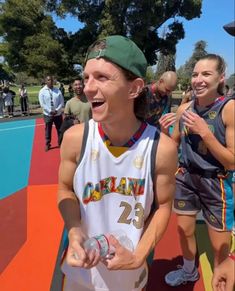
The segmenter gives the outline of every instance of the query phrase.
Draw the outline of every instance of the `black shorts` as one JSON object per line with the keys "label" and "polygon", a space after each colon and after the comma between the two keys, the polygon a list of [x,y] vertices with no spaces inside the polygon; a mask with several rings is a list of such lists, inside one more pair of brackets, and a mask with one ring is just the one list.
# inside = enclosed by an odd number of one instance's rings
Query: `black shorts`
{"label": "black shorts", "polygon": [[210,226],[217,230],[224,231],[232,231],[234,220],[234,197],[232,189],[232,174],[230,171],[226,177],[203,177],[202,175],[189,173],[187,169],[183,168],[179,168],[176,174],[176,191],[174,203],[174,209],[177,214],[192,215],[197,214],[201,210],[206,221]]}

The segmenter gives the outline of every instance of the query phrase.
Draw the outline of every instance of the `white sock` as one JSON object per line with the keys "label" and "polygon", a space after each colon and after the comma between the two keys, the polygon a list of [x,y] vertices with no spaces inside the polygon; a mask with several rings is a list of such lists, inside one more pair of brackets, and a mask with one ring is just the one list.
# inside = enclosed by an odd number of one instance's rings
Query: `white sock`
{"label": "white sock", "polygon": [[183,262],[184,262],[183,266],[183,270],[188,273],[192,273],[195,267],[195,259],[193,260],[188,260],[184,258],[183,257]]}

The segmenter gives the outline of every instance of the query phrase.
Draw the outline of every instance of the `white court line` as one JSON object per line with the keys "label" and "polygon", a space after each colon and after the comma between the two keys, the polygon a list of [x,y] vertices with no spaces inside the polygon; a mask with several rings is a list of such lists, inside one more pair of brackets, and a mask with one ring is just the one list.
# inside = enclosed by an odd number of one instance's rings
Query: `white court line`
{"label": "white court line", "polygon": [[43,123],[41,124],[35,124],[24,126],[15,127],[9,128],[0,129],[0,132],[14,130],[28,128],[38,126],[42,126],[46,124]]}

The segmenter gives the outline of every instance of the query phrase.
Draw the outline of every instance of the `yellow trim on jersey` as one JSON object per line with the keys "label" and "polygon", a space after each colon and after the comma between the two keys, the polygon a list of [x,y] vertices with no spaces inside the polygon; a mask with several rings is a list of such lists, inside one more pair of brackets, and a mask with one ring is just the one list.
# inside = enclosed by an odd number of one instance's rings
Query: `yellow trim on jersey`
{"label": "yellow trim on jersey", "polygon": [[108,149],[112,154],[113,156],[118,157],[128,150],[128,147],[116,146],[110,146],[110,141],[108,140],[107,139],[104,143]]}

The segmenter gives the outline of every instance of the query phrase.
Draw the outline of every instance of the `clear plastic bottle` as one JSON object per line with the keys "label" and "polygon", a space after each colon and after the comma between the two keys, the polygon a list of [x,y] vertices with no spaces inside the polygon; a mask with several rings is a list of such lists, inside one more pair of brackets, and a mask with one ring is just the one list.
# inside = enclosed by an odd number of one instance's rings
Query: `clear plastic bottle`
{"label": "clear plastic bottle", "polygon": [[117,230],[107,234],[103,234],[95,236],[90,238],[85,241],[84,246],[85,250],[89,251],[90,250],[95,250],[99,253],[101,257],[111,257],[114,255],[115,251],[114,246],[113,248],[111,244],[110,246],[109,239],[110,235],[113,235],[119,242],[122,246],[131,251],[135,250],[134,249],[133,243],[123,230]]}

